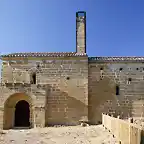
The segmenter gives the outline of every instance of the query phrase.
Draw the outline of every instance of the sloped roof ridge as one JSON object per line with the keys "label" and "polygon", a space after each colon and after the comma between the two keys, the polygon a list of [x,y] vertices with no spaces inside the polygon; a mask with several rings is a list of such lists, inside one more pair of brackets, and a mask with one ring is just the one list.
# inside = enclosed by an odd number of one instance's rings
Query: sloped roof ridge
{"label": "sloped roof ridge", "polygon": [[31,56],[29,57],[37,56],[35,57],[40,56],[41,57],[42,56],[51,57],[52,55],[52,57],[67,56],[87,56],[87,54],[86,53],[82,53],[70,52],[16,52],[18,53],[13,53],[1,55],[1,57],[27,57]]}

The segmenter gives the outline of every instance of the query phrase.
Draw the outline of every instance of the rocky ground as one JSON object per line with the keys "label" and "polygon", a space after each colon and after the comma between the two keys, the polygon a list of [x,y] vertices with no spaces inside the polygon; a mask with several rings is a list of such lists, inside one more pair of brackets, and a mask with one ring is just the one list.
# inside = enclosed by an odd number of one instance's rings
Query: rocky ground
{"label": "rocky ground", "polygon": [[116,142],[116,139],[112,137],[112,136],[106,129],[105,131],[101,124],[96,126],[92,126],[84,127],[79,126],[67,127],[55,127],[41,128],[26,130],[28,129],[22,130],[15,130],[1,131],[0,134],[0,144],[118,144],[118,142]]}

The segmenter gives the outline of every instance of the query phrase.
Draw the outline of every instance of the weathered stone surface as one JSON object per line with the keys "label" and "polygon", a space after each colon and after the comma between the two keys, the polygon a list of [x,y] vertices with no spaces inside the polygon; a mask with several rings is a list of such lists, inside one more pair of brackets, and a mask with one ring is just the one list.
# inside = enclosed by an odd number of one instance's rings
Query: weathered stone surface
{"label": "weathered stone surface", "polygon": [[[33,60],[33,65],[31,65],[31,61],[26,64],[23,68],[21,64],[12,64],[7,67],[13,69],[12,74],[5,76],[5,72],[10,73],[9,68],[3,66],[2,78],[2,82],[6,85],[1,86],[0,97],[0,105],[4,110],[4,112],[7,118],[4,119],[8,124],[3,123],[3,118],[0,121],[1,127],[9,128],[13,127],[14,121],[14,109],[17,102],[21,100],[25,100],[31,104],[31,126],[42,127],[50,125],[59,124],[75,125],[78,124],[80,119],[84,116],[88,117],[88,58],[86,57],[82,58],[78,57],[79,58],[72,58],[58,59],[54,61],[50,60],[50,62],[44,65],[43,65],[41,60],[41,66],[38,68],[36,68],[36,60]],[[30,79],[32,73],[36,73],[36,83],[31,85]],[[23,73],[28,73],[26,78],[24,74],[17,78],[20,72]],[[13,78],[8,78],[8,76],[11,77],[13,73],[15,73],[13,81],[8,81]],[[37,59],[38,62],[42,59]],[[22,81],[26,79],[28,81]],[[7,120],[5,119],[9,119],[9,123]]]}

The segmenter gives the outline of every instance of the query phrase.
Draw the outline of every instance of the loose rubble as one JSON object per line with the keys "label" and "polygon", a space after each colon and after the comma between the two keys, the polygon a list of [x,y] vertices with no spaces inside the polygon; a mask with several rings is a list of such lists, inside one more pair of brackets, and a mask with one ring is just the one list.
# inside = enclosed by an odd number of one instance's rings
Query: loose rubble
{"label": "loose rubble", "polygon": [[103,125],[99,125],[95,126],[87,126],[85,127],[81,126],[77,126],[57,127],[53,127],[41,128],[18,130],[12,130],[4,131],[4,130],[0,132],[0,144],[119,144],[117,143],[115,138],[113,138],[112,134],[109,133],[107,129],[106,131],[102,126]]}

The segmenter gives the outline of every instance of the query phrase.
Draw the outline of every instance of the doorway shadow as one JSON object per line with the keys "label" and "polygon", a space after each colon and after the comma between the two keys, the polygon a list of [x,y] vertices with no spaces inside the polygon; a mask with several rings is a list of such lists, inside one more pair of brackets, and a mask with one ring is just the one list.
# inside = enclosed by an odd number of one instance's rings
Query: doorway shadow
{"label": "doorway shadow", "polygon": [[30,114],[29,103],[24,100],[22,100],[18,102],[15,107],[15,116],[14,127],[30,127],[30,123],[29,118],[30,120]]}

